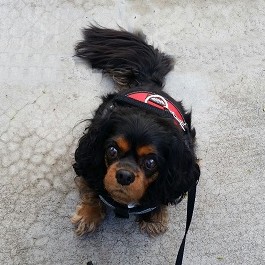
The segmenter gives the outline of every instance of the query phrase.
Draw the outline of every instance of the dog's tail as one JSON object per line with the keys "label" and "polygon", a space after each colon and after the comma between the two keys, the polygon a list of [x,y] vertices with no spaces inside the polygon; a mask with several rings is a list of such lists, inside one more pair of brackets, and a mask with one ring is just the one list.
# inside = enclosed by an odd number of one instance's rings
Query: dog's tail
{"label": "dog's tail", "polygon": [[173,58],[161,52],[152,46],[147,44],[145,40],[145,36],[141,33],[133,34],[123,30],[120,31],[93,26],[83,30],[84,40],[78,43],[75,49],[76,55],[77,56],[85,60],[93,68],[103,70],[103,72],[109,74],[120,87],[131,87],[140,86],[145,84],[154,85],[163,89],[164,79],[168,72],[173,69],[174,62]]}

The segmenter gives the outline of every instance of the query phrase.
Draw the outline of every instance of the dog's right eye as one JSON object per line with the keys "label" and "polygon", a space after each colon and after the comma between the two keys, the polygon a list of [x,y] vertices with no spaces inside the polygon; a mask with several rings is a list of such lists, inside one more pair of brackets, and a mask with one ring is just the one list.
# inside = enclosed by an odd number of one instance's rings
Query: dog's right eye
{"label": "dog's right eye", "polygon": [[118,150],[113,146],[110,147],[109,146],[106,152],[106,153],[108,157],[108,158],[113,159],[117,158],[118,154]]}
{"label": "dog's right eye", "polygon": [[155,160],[151,158],[150,159],[146,159],[144,163],[144,165],[146,169],[151,171],[155,169],[156,169],[157,165]]}

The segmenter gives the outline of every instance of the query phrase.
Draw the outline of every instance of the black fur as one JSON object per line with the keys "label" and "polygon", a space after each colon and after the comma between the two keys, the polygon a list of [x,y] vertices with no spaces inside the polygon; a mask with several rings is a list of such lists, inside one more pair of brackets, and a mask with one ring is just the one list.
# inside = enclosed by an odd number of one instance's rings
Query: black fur
{"label": "black fur", "polygon": [[110,74],[117,83],[121,85],[130,87],[141,86],[144,84],[153,84],[159,87],[162,87],[164,82],[164,78],[167,73],[173,69],[173,59],[169,56],[162,53],[145,42],[144,35],[140,33],[134,35],[125,31],[118,31],[110,29],[106,29],[93,26],[83,31],[84,41],[80,42],[76,47],[76,55],[86,61],[94,68],[102,70],[106,73]]}
{"label": "black fur", "polygon": [[[83,176],[91,188],[100,193],[105,191],[103,180],[107,170],[105,163],[105,143],[112,135],[124,134],[134,145],[149,144],[155,145],[158,151],[158,177],[149,187],[140,201],[142,205],[166,205],[170,203],[174,203],[198,181],[200,173],[199,167],[196,163],[194,148],[195,130],[191,128],[191,114],[185,111],[181,102],[177,102],[162,90],[165,76],[173,67],[173,59],[147,44],[141,34],[131,34],[123,30],[119,31],[91,26],[83,31],[84,39],[76,47],[76,56],[84,59],[93,68],[99,69],[113,78],[116,84],[123,87],[122,91],[103,97],[103,102],[99,107],[80,141],[75,154],[75,162],[74,166],[76,173]],[[172,118],[165,118],[146,110],[128,105],[113,105],[113,98],[117,95],[139,90],[148,90],[159,94],[171,100],[181,111],[188,125],[188,132],[183,132],[174,122]]]}

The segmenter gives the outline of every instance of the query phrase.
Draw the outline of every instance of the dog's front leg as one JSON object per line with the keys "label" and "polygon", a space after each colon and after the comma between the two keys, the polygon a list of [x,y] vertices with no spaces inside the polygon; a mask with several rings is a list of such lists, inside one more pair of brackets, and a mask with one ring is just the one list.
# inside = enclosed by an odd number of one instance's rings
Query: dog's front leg
{"label": "dog's front leg", "polygon": [[140,229],[142,232],[146,232],[149,236],[153,237],[163,233],[167,231],[168,217],[167,207],[166,206],[162,206],[157,209],[149,213],[141,215],[137,218],[137,223],[138,221]]}
{"label": "dog's front leg", "polygon": [[71,220],[73,224],[77,225],[76,233],[79,237],[85,234],[85,233],[94,232],[96,228],[101,222],[105,216],[105,209],[96,193],[90,188],[82,177],[76,177],[75,181],[80,192],[81,202],[76,209],[76,213],[72,216]]}

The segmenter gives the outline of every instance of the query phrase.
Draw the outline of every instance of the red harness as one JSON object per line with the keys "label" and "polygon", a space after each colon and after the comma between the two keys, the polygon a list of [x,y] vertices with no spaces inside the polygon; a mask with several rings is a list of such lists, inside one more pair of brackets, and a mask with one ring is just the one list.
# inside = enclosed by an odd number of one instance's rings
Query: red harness
{"label": "red harness", "polygon": [[185,126],[187,125],[183,116],[177,107],[171,102],[160,95],[149,92],[141,91],[143,92],[133,92],[126,95],[126,97],[127,97],[140,102],[145,103],[161,110],[167,111],[171,113],[171,114],[175,120],[176,123],[180,125],[183,131],[186,131]]}

